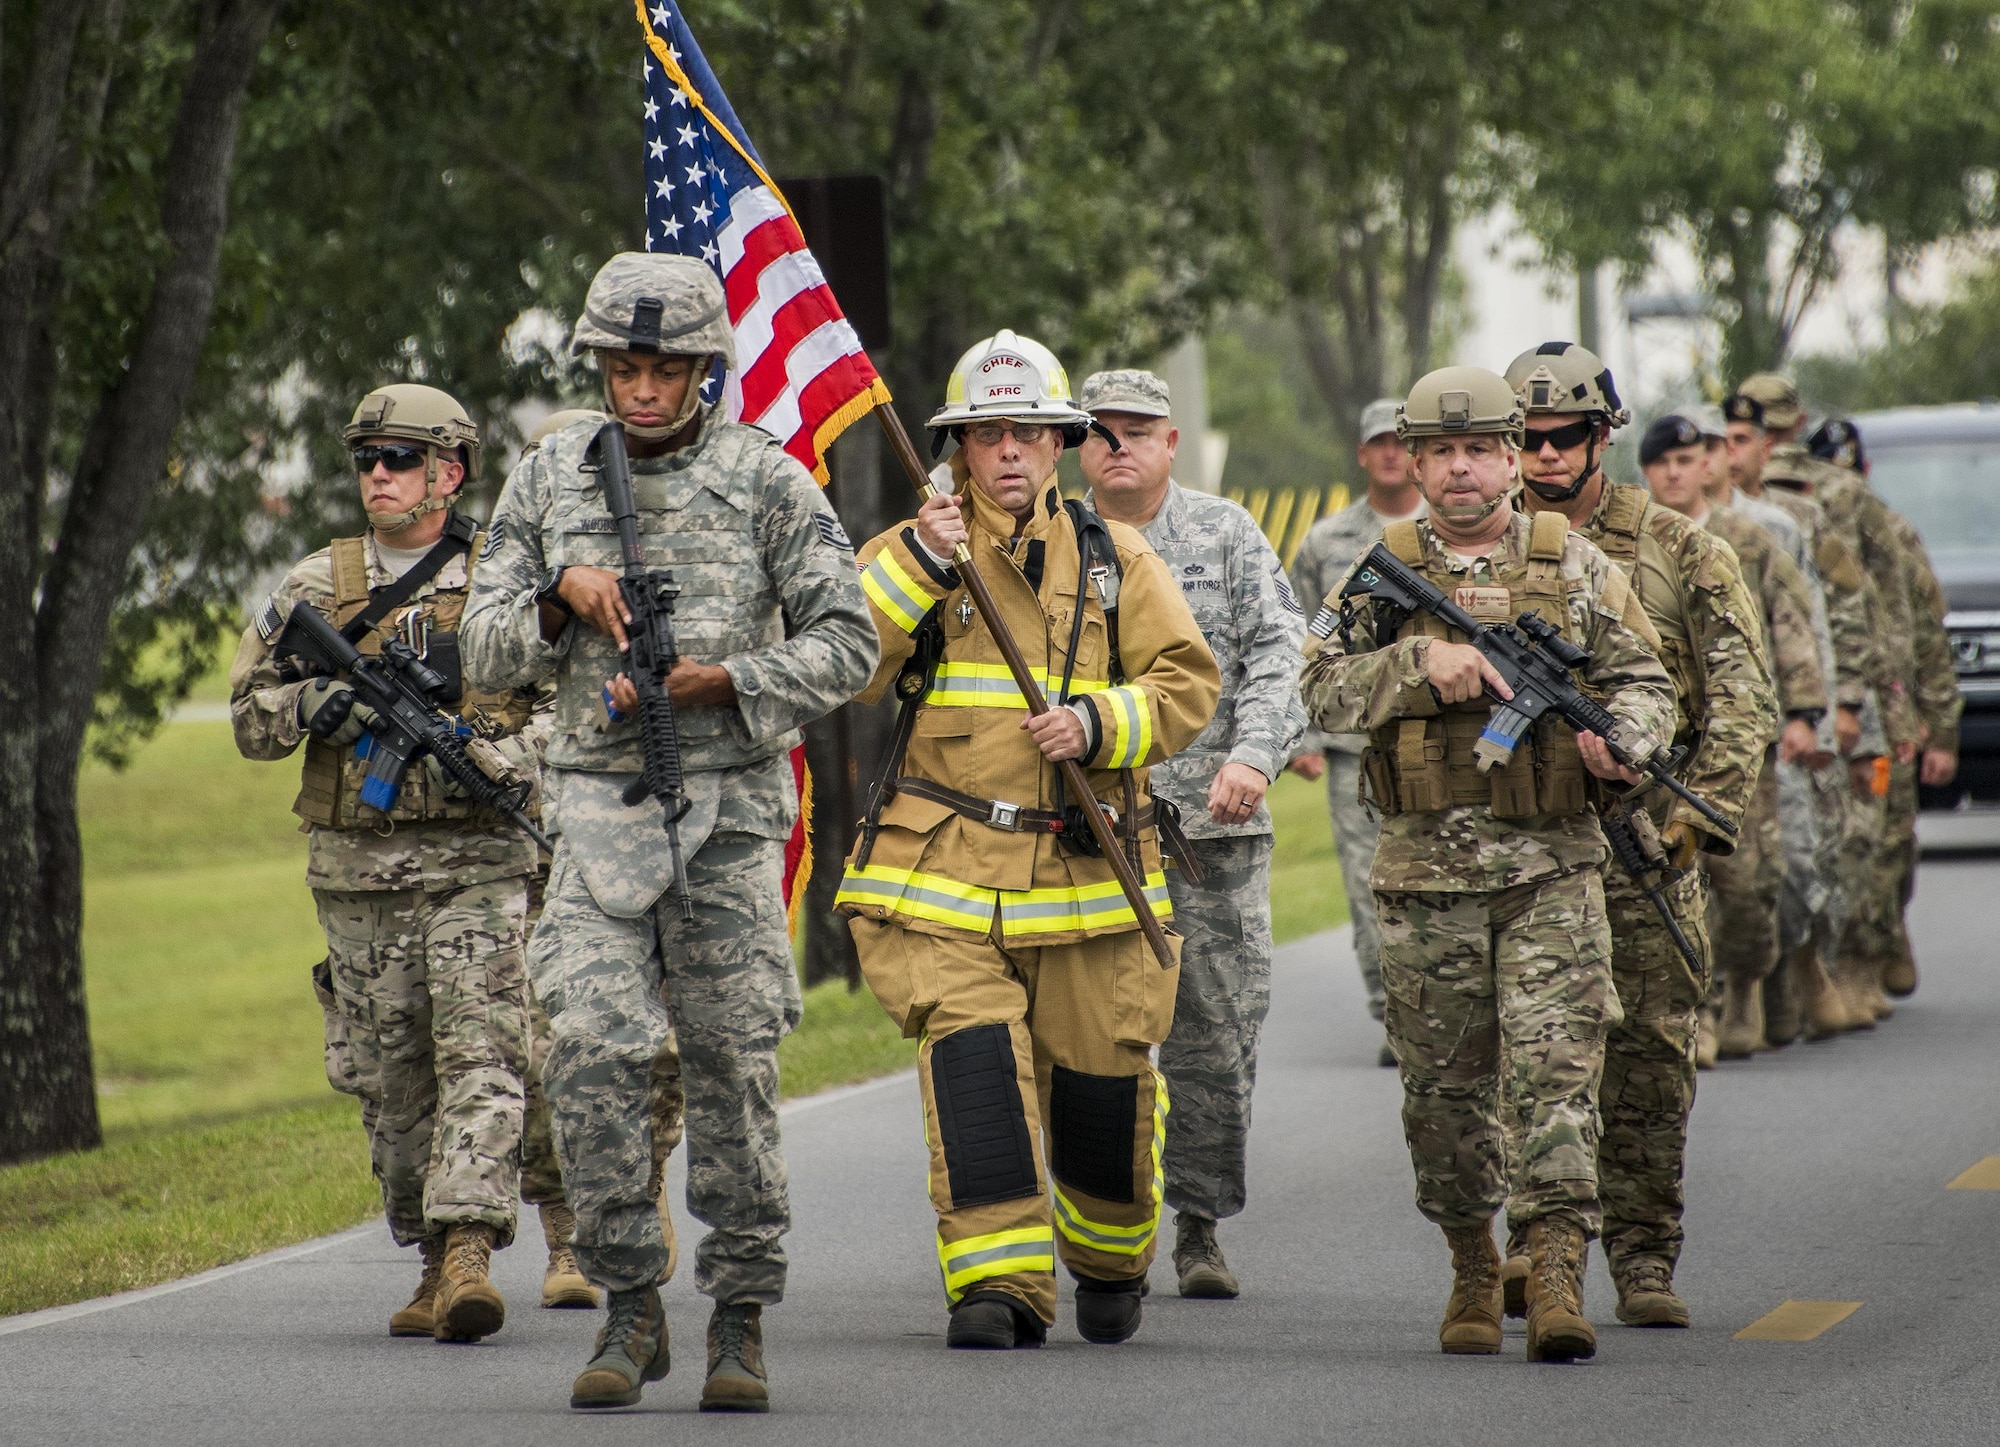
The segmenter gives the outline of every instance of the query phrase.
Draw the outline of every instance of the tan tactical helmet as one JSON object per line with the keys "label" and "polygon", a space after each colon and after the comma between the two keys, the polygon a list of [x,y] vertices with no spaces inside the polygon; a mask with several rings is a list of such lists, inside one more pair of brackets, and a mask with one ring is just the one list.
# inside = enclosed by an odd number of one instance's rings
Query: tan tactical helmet
{"label": "tan tactical helmet", "polygon": [[437,452],[459,447],[466,470],[466,486],[479,478],[482,450],[478,429],[465,408],[454,398],[440,389],[421,384],[399,383],[379,387],[362,398],[349,424],[342,431],[342,441],[350,446],[366,437],[388,437],[416,443],[430,448],[426,483],[434,479]]}
{"label": "tan tactical helmet", "polygon": [[601,350],[722,358],[729,367],[736,364],[735,344],[723,287],[714,270],[699,258],[678,254],[625,252],[615,255],[600,269],[591,284],[573,334],[572,355]]}
{"label": "tan tactical helmet", "polygon": [[1506,380],[1520,396],[1528,415],[1586,414],[1600,417],[1614,429],[1627,425],[1632,418],[1617,394],[1611,372],[1594,352],[1575,343],[1552,341],[1519,355],[1507,369]]}
{"label": "tan tactical helmet", "polygon": [[600,424],[608,420],[607,414],[599,410],[583,408],[573,408],[555,411],[546,416],[528,435],[523,444],[524,452],[533,450],[548,437],[570,426],[587,420]]}
{"label": "tan tactical helmet", "polygon": [[[1745,378],[1730,401],[1745,397],[1756,404],[1757,417],[1748,415],[1752,408],[1730,408],[1730,416],[1738,420],[1755,421],[1767,431],[1781,432],[1798,426],[1805,416],[1797,386],[1790,378],[1775,372],[1759,372]],[[1746,415],[1737,417],[1739,409]]]}
{"label": "tan tactical helmet", "polygon": [[1410,444],[1425,437],[1486,434],[1503,436],[1512,447],[1520,448],[1524,438],[1524,413],[1519,399],[1505,378],[1481,367],[1458,366],[1435,370],[1418,379],[1396,416],[1396,434]]}

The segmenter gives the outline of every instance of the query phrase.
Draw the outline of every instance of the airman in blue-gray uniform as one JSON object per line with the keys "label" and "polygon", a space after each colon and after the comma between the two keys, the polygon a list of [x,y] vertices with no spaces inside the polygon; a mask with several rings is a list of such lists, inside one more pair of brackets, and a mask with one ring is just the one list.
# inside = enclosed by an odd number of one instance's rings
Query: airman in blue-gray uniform
{"label": "airman in blue-gray uniform", "polygon": [[1213,719],[1191,746],[1154,768],[1154,798],[1174,805],[1202,878],[1174,869],[1167,877],[1177,926],[1184,939],[1174,1024],[1158,1055],[1173,1103],[1164,1155],[1165,1197],[1178,1213],[1174,1260],[1183,1297],[1234,1298],[1240,1290],[1216,1239],[1216,1221],[1241,1212],[1246,1198],[1246,1150],[1259,1035],[1269,1005],[1271,820],[1263,799],[1270,783],[1295,754],[1305,722],[1297,690],[1305,618],[1277,557],[1250,515],[1235,502],[1184,488],[1170,477],[1177,440],[1167,383],[1152,372],[1128,369],[1095,373],[1084,382],[1078,401],[1121,445],[1094,434],[1080,448],[1080,464],[1091,485],[1090,505],[1103,516],[1135,527],[1166,563],[1215,657],[1223,686]]}
{"label": "airman in blue-gray uniform", "polygon": [[703,1409],[761,1411],[768,1406],[760,1311],[783,1298],[789,1209],[777,1117],[777,1045],[796,1001],[781,884],[782,853],[799,808],[787,756],[802,726],[849,699],[871,675],[878,649],[847,537],[808,472],[767,433],[728,421],[701,397],[710,369],[735,362],[724,293],[712,269],[692,257],[623,253],[606,264],[589,289],[572,350],[593,355],[604,380],[606,410],[624,425],[646,565],[671,569],[680,592],[674,616],[680,658],[665,681],[677,715],[687,811],[678,823],[692,923],[684,918],[658,801],[624,802],[643,759],[636,690],[624,671],[619,539],[586,453],[599,429],[588,421],[555,432],[519,462],[497,505],[463,630],[467,674],[506,688],[554,678],[556,718],[546,752],[544,822],[559,844],[528,966],[553,1034],[545,1075],[561,1172],[576,1219],[573,1249],[585,1276],[610,1294],[595,1354],[572,1388],[573,1407],[627,1406],[668,1369],[667,1332],[658,1290],[670,1263],[650,1185],[654,1062],[673,1022],[685,1073],[690,1213],[712,1228],[696,1248],[696,1288],[713,1298]]}

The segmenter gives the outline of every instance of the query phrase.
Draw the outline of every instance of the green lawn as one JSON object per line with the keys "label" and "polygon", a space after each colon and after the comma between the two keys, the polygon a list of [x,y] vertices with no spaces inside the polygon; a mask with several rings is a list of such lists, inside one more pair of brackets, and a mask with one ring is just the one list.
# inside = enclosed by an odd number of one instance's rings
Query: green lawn
{"label": "green lawn", "polygon": [[[298,769],[240,760],[223,721],[171,724],[122,773],[91,763],[79,784],[86,871],[85,964],[106,1145],[103,1150],[0,1170],[0,1315],[163,1281],[353,1224],[379,1210],[354,1103],[330,1093],[321,1070],[321,1023],[307,975],[324,950],[303,876],[305,842],[289,809]],[[832,983],[807,992],[804,1025],[780,1047],[785,1094],[801,1095],[904,1068],[915,1056],[869,996]],[[1280,839],[1273,881],[1275,931],[1282,942],[1345,920],[1322,788],[1286,775],[1271,793]],[[220,680],[209,680],[196,700],[220,701]]]}

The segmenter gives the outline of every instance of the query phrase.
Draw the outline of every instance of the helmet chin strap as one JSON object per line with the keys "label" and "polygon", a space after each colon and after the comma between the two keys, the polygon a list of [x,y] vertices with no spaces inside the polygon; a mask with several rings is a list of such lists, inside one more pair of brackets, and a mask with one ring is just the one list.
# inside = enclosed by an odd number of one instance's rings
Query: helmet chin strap
{"label": "helmet chin strap", "polygon": [[[671,420],[662,425],[642,426],[626,421],[623,426],[628,438],[644,442],[662,442],[675,437],[702,406],[701,391],[711,366],[711,358],[704,356],[698,360],[692,372],[678,412]],[[614,417],[618,415],[608,375],[600,367],[606,412]]]}
{"label": "helmet chin strap", "polygon": [[1554,487],[1523,476],[1523,484],[1546,502],[1558,504],[1574,500],[1599,468],[1596,454],[1597,440],[1594,431],[1587,445],[1585,465],[1575,480],[1565,487]]}
{"label": "helmet chin strap", "polygon": [[451,499],[435,495],[438,455],[436,446],[427,446],[426,451],[425,500],[411,509],[395,512],[365,511],[371,529],[382,534],[393,534],[403,532],[424,517],[449,508]]}

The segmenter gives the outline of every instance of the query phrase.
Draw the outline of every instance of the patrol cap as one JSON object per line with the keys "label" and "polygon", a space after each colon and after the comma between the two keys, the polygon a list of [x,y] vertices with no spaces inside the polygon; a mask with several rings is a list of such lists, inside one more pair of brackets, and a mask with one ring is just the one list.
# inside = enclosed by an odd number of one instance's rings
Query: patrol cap
{"label": "patrol cap", "polygon": [[573,356],[596,350],[696,356],[720,355],[731,368],[736,364],[734,338],[722,283],[712,268],[696,257],[675,254],[624,252],[606,262],[591,283],[570,345]]}
{"label": "patrol cap", "polygon": [[1726,440],[1727,434],[1726,420],[1720,407],[1711,403],[1701,403],[1683,409],[1682,414],[1695,423],[1700,430],[1704,439]]}
{"label": "patrol cap", "polygon": [[1395,398],[1380,398],[1366,405],[1360,412],[1356,435],[1358,441],[1364,444],[1375,441],[1384,435],[1394,435],[1397,430],[1396,415],[1401,402]]}
{"label": "patrol cap", "polygon": [[1111,411],[1144,416],[1171,417],[1169,386],[1165,379],[1152,372],[1139,369],[1117,369],[1096,372],[1086,378],[1079,393],[1078,406],[1084,411],[1094,414]]}
{"label": "patrol cap", "polygon": [[1670,450],[1698,445],[1703,441],[1703,434],[1699,426],[1688,417],[1678,414],[1669,414],[1651,422],[1642,437],[1639,450],[1639,459],[1642,466],[1652,464]]}
{"label": "patrol cap", "polygon": [[1760,372],[1747,377],[1739,385],[1732,403],[1740,399],[1751,401],[1761,406],[1762,418],[1739,417],[1733,410],[1730,414],[1732,420],[1756,420],[1768,430],[1783,430],[1797,425],[1804,416],[1799,393],[1795,383],[1789,378],[1774,372]]}
{"label": "patrol cap", "polygon": [[1808,439],[1807,448],[1813,456],[1857,472],[1865,466],[1866,456],[1860,432],[1852,421],[1842,418],[1830,418],[1819,426]]}

